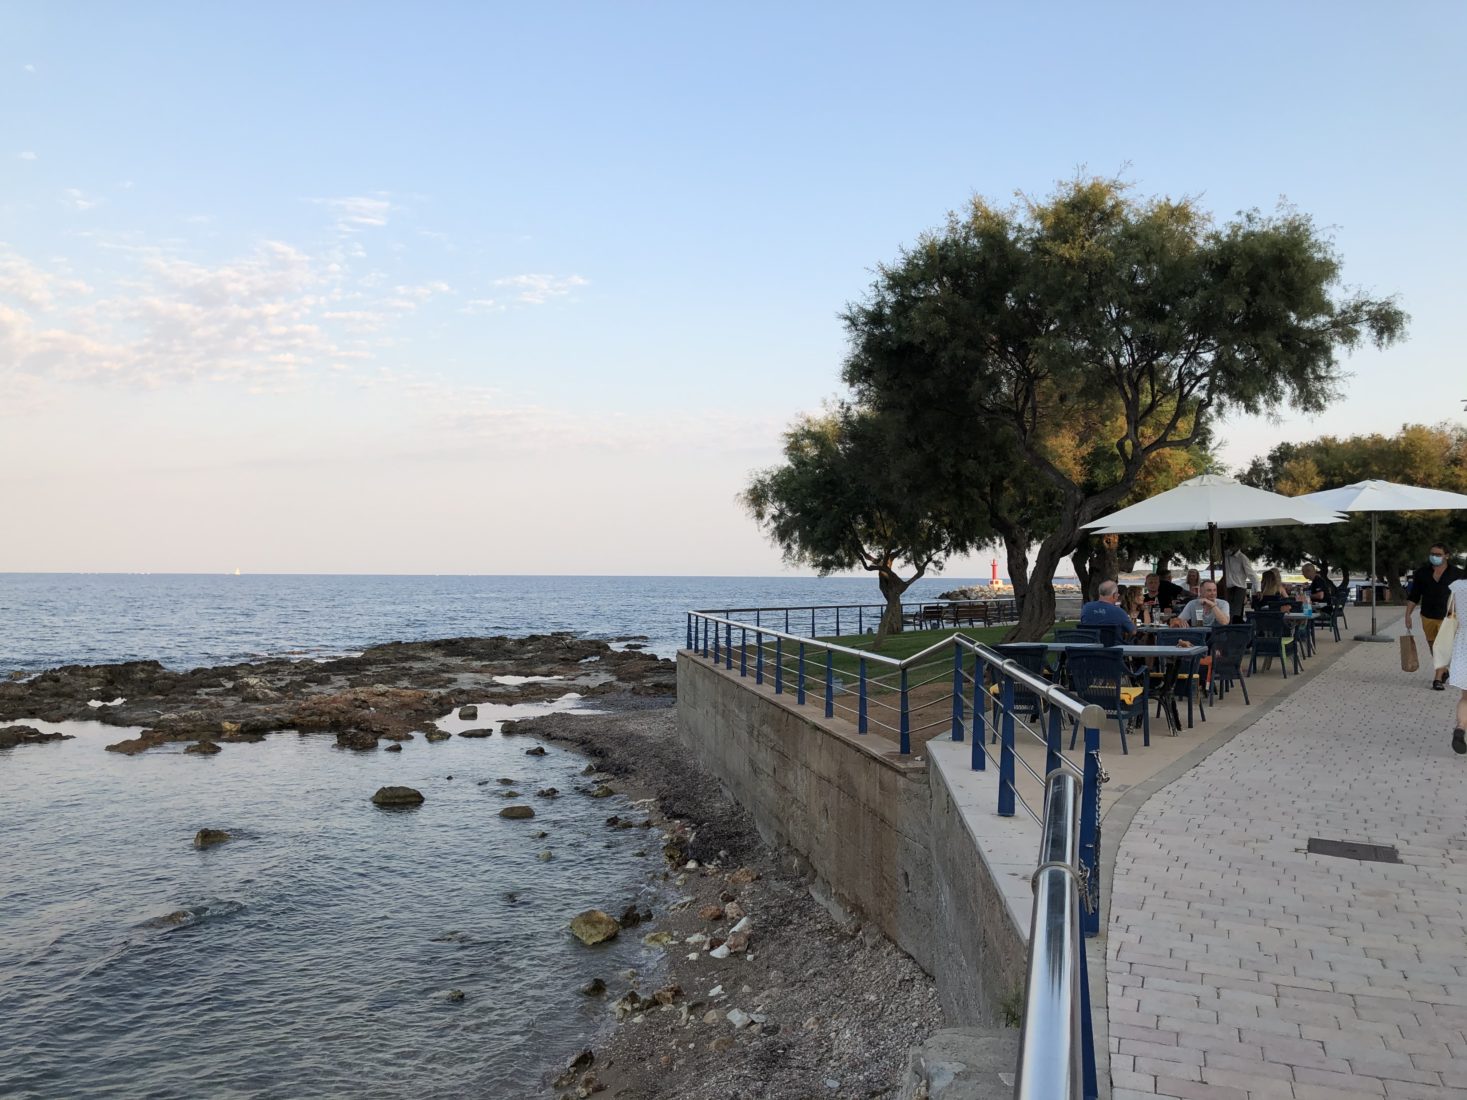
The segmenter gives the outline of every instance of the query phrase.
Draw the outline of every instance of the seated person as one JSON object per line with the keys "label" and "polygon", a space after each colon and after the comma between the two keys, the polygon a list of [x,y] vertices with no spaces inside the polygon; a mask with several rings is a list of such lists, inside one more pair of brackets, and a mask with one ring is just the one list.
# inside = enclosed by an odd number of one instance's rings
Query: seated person
{"label": "seated person", "polygon": [[1082,607],[1078,625],[1085,627],[1111,626],[1119,628],[1122,638],[1128,638],[1135,634],[1136,626],[1131,617],[1119,606],[1120,596],[1119,586],[1115,581],[1107,580],[1100,583],[1096,600],[1085,603]]}
{"label": "seated person", "polygon": [[1230,622],[1230,610],[1227,602],[1218,600],[1217,584],[1213,581],[1208,580],[1201,583],[1198,597],[1188,603],[1171,625],[1179,627],[1212,626],[1227,626]]}
{"label": "seated person", "polygon": [[1158,588],[1157,595],[1162,605],[1167,608],[1173,608],[1179,603],[1190,599],[1191,595],[1187,590],[1172,581],[1170,571],[1163,569],[1158,573]]}
{"label": "seated person", "polygon": [[1198,595],[1201,583],[1200,573],[1197,568],[1189,568],[1186,574],[1185,587],[1190,595],[1194,597]]}
{"label": "seated person", "polygon": [[1268,569],[1262,575],[1260,591],[1251,598],[1251,605],[1256,610],[1280,610],[1292,606],[1289,602],[1289,597],[1282,587],[1281,576],[1277,569]]}
{"label": "seated person", "polygon": [[1331,600],[1334,587],[1322,571],[1311,563],[1306,563],[1301,570],[1307,586],[1311,603],[1318,607],[1328,606]]}

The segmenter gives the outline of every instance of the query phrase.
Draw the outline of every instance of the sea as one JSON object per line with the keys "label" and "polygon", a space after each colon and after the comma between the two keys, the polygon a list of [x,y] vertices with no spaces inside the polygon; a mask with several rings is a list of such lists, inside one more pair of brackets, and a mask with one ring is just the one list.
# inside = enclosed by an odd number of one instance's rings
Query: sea
{"label": "sea", "polygon": [[[663,949],[645,944],[635,930],[590,950],[567,934],[568,917],[586,908],[664,907],[672,901],[655,830],[608,830],[606,817],[646,815],[624,798],[576,798],[585,761],[558,745],[529,758],[533,738],[411,741],[400,754],[342,752],[326,737],[275,736],[201,759],[172,744],[131,758],[103,750],[131,732],[97,722],[31,723],[75,738],[0,752],[0,1098],[541,1097],[545,1072],[593,1042],[611,1023],[609,1000],[579,992],[595,976],[613,991],[654,989]],[[0,574],[0,677],[69,664],[154,659],[176,669],[282,656],[321,661],[385,641],[566,631],[608,640],[643,637],[652,651],[671,656],[684,637],[687,610],[880,603],[870,578],[587,577]],[[555,710],[593,710],[569,694],[548,704],[482,707],[478,726]],[[410,811],[381,811],[368,795],[388,783],[420,788],[427,801]],[[931,577],[915,584],[908,598],[921,601],[973,580]],[[532,822],[498,818],[511,790],[538,807]],[[232,841],[199,851],[191,840],[201,827],[229,830]],[[527,797],[549,785],[567,793],[552,801]],[[447,713],[439,723],[451,731],[464,725]]]}

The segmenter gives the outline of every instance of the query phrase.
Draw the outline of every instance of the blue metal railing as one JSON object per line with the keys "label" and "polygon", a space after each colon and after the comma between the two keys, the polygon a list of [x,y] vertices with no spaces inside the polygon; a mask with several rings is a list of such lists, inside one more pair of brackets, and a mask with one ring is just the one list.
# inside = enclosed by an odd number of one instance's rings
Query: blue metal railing
{"label": "blue metal railing", "polygon": [[[885,603],[787,606],[705,609],[694,614],[713,615],[747,625],[788,634],[808,629],[807,637],[837,637],[866,634],[876,630],[886,609]],[[903,624],[908,627],[973,626],[1012,623],[1018,619],[1018,604],[1012,597],[977,600],[927,600],[901,603]]]}
{"label": "blue metal railing", "polygon": [[[1083,938],[1098,934],[1100,917],[1100,788],[1105,779],[1099,751],[1103,713],[981,643],[957,633],[904,660],[702,612],[690,612],[687,624],[690,653],[720,664],[707,639],[724,636],[721,667],[732,671],[733,628],[739,628],[739,677],[748,680],[748,649],[754,647],[754,684],[763,686],[767,661],[774,665],[774,693],[782,696],[787,652],[794,651],[795,706],[808,706],[809,653],[813,650],[825,655],[815,666],[823,677],[822,716],[852,722],[859,735],[886,734],[909,756],[914,736],[926,740],[946,730],[953,742],[971,742],[971,769],[985,771],[991,761],[998,770],[996,813],[1013,817],[1020,807],[1039,824],[1042,838],[1031,923],[1029,978],[1015,1096],[1020,1100],[1059,1097],[1089,1100],[1096,1096],[1096,1075]],[[1044,745],[1046,771],[1041,776],[1015,748],[1020,732]],[[1077,764],[1062,750],[1065,725],[1084,729],[1084,758]],[[1015,780],[1020,769],[1043,790],[1042,811],[1026,802]],[[841,676],[836,659],[854,667],[854,686]],[[1015,703],[1022,690],[1027,718]]]}

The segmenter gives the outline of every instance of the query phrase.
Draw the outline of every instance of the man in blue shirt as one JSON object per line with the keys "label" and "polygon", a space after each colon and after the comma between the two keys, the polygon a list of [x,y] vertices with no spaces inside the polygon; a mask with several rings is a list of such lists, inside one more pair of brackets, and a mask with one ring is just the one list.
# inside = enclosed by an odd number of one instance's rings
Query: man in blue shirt
{"label": "man in blue shirt", "polygon": [[1112,626],[1119,629],[1123,638],[1127,638],[1135,634],[1136,626],[1132,619],[1119,605],[1120,596],[1118,582],[1107,580],[1099,584],[1097,600],[1085,603],[1082,607],[1078,625],[1085,627]]}

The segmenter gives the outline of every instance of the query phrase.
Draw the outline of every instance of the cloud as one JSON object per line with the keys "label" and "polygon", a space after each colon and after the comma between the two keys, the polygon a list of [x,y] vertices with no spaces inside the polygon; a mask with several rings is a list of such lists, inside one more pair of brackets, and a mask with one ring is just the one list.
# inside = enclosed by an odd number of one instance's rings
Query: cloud
{"label": "cloud", "polygon": [[47,272],[24,258],[0,245],[0,299],[7,298],[17,301],[28,307],[49,310],[55,305],[57,297],[89,294],[92,290],[86,283],[68,276]]}
{"label": "cloud", "polygon": [[589,285],[589,280],[579,275],[558,276],[545,274],[520,274],[495,280],[493,285],[515,291],[514,300],[522,304],[535,305],[544,304],[554,298],[566,296],[575,288]]}
{"label": "cloud", "polygon": [[22,66],[23,71],[34,74],[37,70],[34,64],[27,63]]}
{"label": "cloud", "polygon": [[388,216],[394,207],[384,194],[377,195],[322,198],[307,200],[332,210],[336,216],[336,228],[342,233],[351,233],[370,228],[378,228],[388,224]]}
{"label": "cloud", "polygon": [[32,151],[23,151],[18,154],[19,159],[26,161],[34,161],[38,159],[37,154]]}
{"label": "cloud", "polygon": [[80,190],[76,188],[66,188],[63,193],[63,201],[78,211],[87,211],[100,205],[103,200],[88,197]]}

